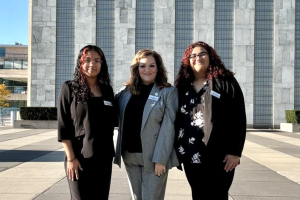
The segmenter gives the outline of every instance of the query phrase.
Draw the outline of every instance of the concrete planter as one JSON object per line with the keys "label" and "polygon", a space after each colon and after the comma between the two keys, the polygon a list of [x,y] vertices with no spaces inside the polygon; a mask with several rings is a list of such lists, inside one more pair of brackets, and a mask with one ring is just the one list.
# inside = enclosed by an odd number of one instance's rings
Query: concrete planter
{"label": "concrete planter", "polygon": [[286,123],[280,123],[280,129],[281,131],[290,132],[300,132],[300,124]]}
{"label": "concrete planter", "polygon": [[13,127],[16,128],[20,128],[37,129],[57,129],[58,123],[56,120],[14,120]]}

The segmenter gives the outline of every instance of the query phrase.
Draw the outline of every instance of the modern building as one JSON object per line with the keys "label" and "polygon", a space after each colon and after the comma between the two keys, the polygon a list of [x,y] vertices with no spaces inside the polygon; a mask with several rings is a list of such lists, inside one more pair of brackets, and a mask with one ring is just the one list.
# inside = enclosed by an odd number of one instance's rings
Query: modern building
{"label": "modern building", "polygon": [[89,44],[96,44],[102,48],[107,58],[110,72],[115,90],[119,89],[124,82],[128,79],[130,64],[136,52],[142,48],[152,48],[161,54],[168,72],[169,81],[173,83],[178,71],[184,49],[191,43],[199,40],[207,42],[215,48],[227,67],[236,73],[236,77],[242,88],[245,98],[248,126],[256,128],[278,128],[280,123],[285,121],[285,110],[294,109],[300,109],[300,2],[293,0],[58,0],[54,1],[38,0],[30,0],[30,17],[28,101],[28,106],[56,106],[56,100],[60,91],[61,84],[66,80],[71,78],[74,70],[76,56],[82,46]]}
{"label": "modern building", "polygon": [[[0,84],[5,83],[6,89],[10,91],[11,96],[8,100],[9,108],[16,108],[22,107],[27,105],[27,83],[28,77],[27,73],[28,69],[28,45],[23,45],[19,43],[15,43],[15,45],[8,45],[0,44]],[[10,109],[5,110],[10,111]]]}

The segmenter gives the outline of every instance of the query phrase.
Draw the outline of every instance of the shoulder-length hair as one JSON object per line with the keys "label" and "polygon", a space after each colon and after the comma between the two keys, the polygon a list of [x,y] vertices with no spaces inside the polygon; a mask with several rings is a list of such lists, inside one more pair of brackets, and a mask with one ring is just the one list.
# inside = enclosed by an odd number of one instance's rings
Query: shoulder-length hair
{"label": "shoulder-length hair", "polygon": [[163,61],[161,57],[156,51],[148,49],[143,49],[139,51],[138,51],[132,61],[130,71],[130,79],[126,83],[129,89],[132,94],[140,94],[141,90],[141,86],[142,82],[141,78],[139,74],[139,70],[138,69],[140,60],[148,56],[152,56],[155,60],[157,67],[157,73],[155,78],[155,82],[159,89],[160,88],[169,87],[171,86],[171,84],[167,82],[167,72],[165,67],[164,66]]}
{"label": "shoulder-length hair", "polygon": [[111,85],[110,77],[106,60],[103,52],[98,46],[92,45],[87,45],[82,48],[79,53],[77,59],[77,61],[74,74],[73,73],[73,78],[71,81],[72,95],[73,97],[77,97],[77,101],[81,102],[85,102],[90,96],[91,98],[91,91],[86,79],[85,74],[84,74],[82,69],[84,62],[85,59],[89,51],[93,51],[97,52],[100,56],[102,62],[101,64],[101,68],[100,72],[97,76],[97,81],[99,84],[103,84],[109,86]]}
{"label": "shoulder-length hair", "polygon": [[195,77],[192,69],[190,63],[190,56],[192,52],[195,47],[201,47],[205,48],[208,53],[209,57],[209,61],[210,65],[207,70],[207,77],[209,80],[213,78],[219,78],[223,76],[232,76],[235,74],[234,73],[227,69],[222,61],[220,57],[217,53],[211,46],[206,43],[201,41],[197,41],[188,46],[185,51],[183,55],[180,68],[177,76],[175,82],[175,86],[178,88],[185,86],[186,84],[190,85],[191,82],[193,82]]}

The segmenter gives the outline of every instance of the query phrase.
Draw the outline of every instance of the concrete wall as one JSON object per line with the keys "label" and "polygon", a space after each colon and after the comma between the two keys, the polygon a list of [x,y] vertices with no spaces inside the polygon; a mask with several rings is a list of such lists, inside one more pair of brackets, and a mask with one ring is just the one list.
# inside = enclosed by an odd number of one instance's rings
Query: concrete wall
{"label": "concrete wall", "polygon": [[125,82],[129,79],[131,62],[135,54],[135,28],[136,14],[135,10],[136,6],[136,0],[116,0],[115,21],[115,78],[114,83],[115,87],[115,91],[118,91]]}
{"label": "concrete wall", "polygon": [[275,35],[274,68],[274,88],[273,92],[274,102],[274,124],[277,125],[285,121],[285,110],[290,110],[294,109],[294,64],[295,36],[295,0],[275,0]]}
{"label": "concrete wall", "polygon": [[234,10],[235,14],[234,19],[234,41],[233,70],[236,74],[235,76],[239,83],[243,92],[245,100],[246,111],[247,117],[247,124],[253,124],[253,107],[254,101],[253,97],[254,83],[254,28],[255,8],[255,4],[254,0],[237,0],[235,4],[235,8]]}
{"label": "concrete wall", "polygon": [[50,0],[30,0],[29,6],[32,11],[31,22],[30,26],[31,36],[29,43],[31,54],[29,58],[30,60],[29,65],[30,75],[28,84],[29,88],[28,102],[28,106],[55,106],[55,74],[56,52],[56,1]]}

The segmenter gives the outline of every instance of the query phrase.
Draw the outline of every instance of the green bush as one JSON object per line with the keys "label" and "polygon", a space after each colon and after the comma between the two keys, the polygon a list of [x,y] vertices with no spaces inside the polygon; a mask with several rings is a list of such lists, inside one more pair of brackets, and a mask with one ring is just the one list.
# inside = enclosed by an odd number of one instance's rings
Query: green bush
{"label": "green bush", "polygon": [[296,124],[300,123],[300,110],[285,110],[286,118],[286,122],[288,123],[292,123]]}
{"label": "green bush", "polygon": [[21,119],[26,120],[57,120],[57,107],[20,107],[20,115]]}

